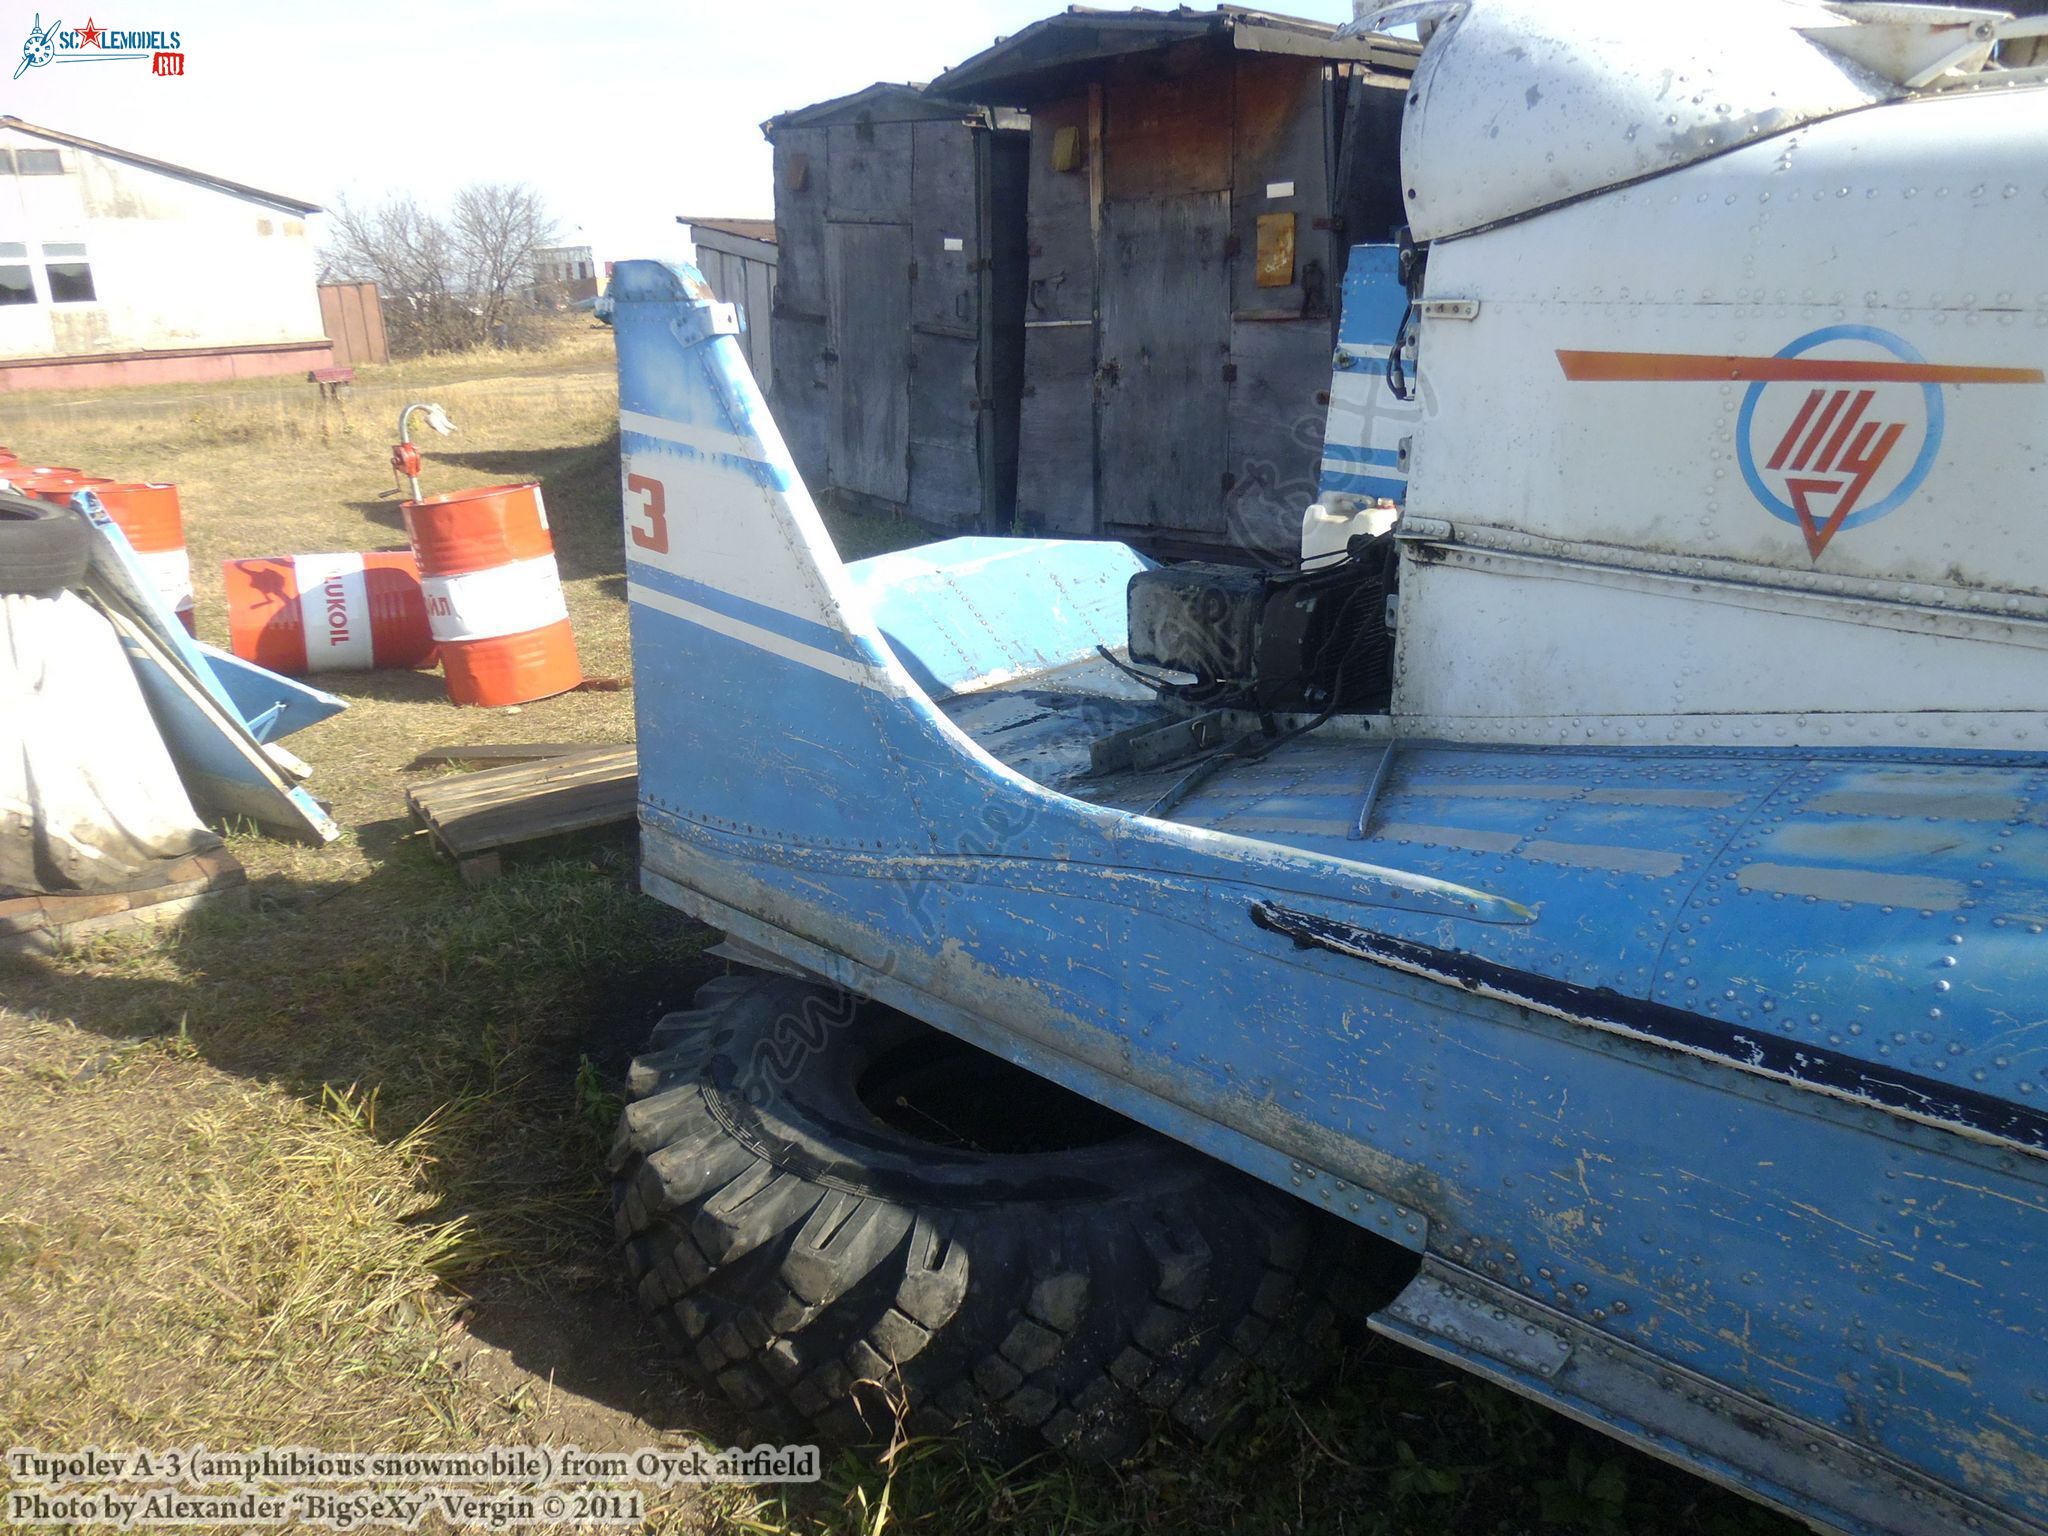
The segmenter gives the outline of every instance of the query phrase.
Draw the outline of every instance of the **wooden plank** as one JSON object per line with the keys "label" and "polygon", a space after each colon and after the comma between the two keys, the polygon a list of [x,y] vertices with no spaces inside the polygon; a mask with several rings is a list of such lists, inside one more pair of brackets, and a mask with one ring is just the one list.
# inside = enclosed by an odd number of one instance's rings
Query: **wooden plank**
{"label": "wooden plank", "polygon": [[1104,530],[1225,535],[1228,399],[1224,370],[1230,358],[1229,283],[1224,251],[1230,216],[1227,192],[1205,192],[1105,206],[1101,304],[1100,521]]}
{"label": "wooden plank", "polygon": [[465,879],[489,879],[496,871],[492,861],[482,856],[523,843],[631,820],[637,815],[637,754],[631,746],[590,750],[538,762],[482,770],[430,782],[408,791],[407,802],[440,847],[462,862]]}
{"label": "wooden plank", "polygon": [[635,771],[636,760],[632,749],[628,748],[499,769],[457,775],[415,788],[407,797],[422,813],[445,821],[471,810],[511,803],[546,790],[564,789],[591,782],[607,782]]}
{"label": "wooden plank", "polygon": [[827,486],[827,450],[832,371],[824,361],[828,331],[825,319],[786,311],[776,314],[773,335],[774,413],[799,472],[809,487],[820,492]]}
{"label": "wooden plank", "polygon": [[1094,328],[1088,323],[1033,325],[1027,321],[1024,342],[1024,378],[1020,403],[1017,472],[1017,520],[1023,529],[1038,534],[1092,536],[1099,532],[1096,512],[1095,457]]}
{"label": "wooden plank", "polygon": [[977,131],[958,121],[915,124],[910,131],[913,158],[911,202],[901,216],[911,220],[917,276],[911,287],[912,324],[973,335],[978,328],[980,243],[976,203],[977,185],[975,142]]}
{"label": "wooden plank", "polygon": [[435,829],[437,837],[457,853],[465,855],[577,831],[582,831],[630,819],[636,810],[637,776],[613,784],[579,786],[484,810],[453,821],[441,822]]}
{"label": "wooden plank", "polygon": [[1094,250],[1090,224],[1089,168],[1086,163],[1065,172],[1054,167],[1054,146],[1063,128],[1083,135],[1087,125],[1086,95],[1053,102],[1034,110],[1030,132],[1028,183],[1024,206],[1028,235],[1028,275],[1025,321],[1063,320],[1092,322],[1094,311]]}
{"label": "wooden plank", "polygon": [[828,199],[828,143],[825,129],[783,129],[775,136],[773,153],[778,260],[777,301],[789,311],[820,318],[826,313],[825,211]]}
{"label": "wooden plank", "polygon": [[226,848],[215,848],[163,865],[153,883],[124,891],[28,895],[0,900],[0,953],[49,953],[94,934],[174,921],[204,902],[246,900],[247,888],[243,867]]}
{"label": "wooden plank", "polygon": [[497,765],[523,763],[560,757],[592,750],[591,743],[473,743],[428,749],[416,755],[408,767],[413,770],[429,766],[464,763]]}
{"label": "wooden plank", "polygon": [[441,825],[471,824],[480,818],[504,814],[508,807],[516,812],[544,795],[558,801],[587,791],[606,792],[637,771],[631,758],[625,761],[602,764],[584,773],[552,779],[517,779],[484,788],[462,786],[460,793],[437,798],[420,797],[417,802],[422,815]]}
{"label": "wooden plank", "polygon": [[[1336,238],[1329,228],[1331,205],[1325,167],[1334,150],[1325,113],[1327,90],[1318,62],[1293,57],[1248,55],[1238,58],[1235,96],[1233,233],[1238,253],[1232,263],[1232,305],[1237,312],[1328,316],[1334,293]],[[1292,214],[1290,249],[1283,270],[1261,276],[1258,263],[1271,227],[1261,221]]]}
{"label": "wooden plank", "polygon": [[910,377],[910,463],[908,516],[940,531],[968,531],[979,527],[983,506],[980,454],[978,450],[977,347],[975,340],[917,330],[911,336],[913,366]]}
{"label": "wooden plank", "polygon": [[1106,204],[1201,192],[1227,193],[1231,184],[1231,106],[1234,76],[1227,59],[1220,59],[1176,77],[1160,78],[1148,70],[1132,68],[1125,78],[1107,81],[1104,93],[1103,197]]}
{"label": "wooden plank", "polygon": [[909,270],[912,242],[907,224],[832,223],[827,228],[830,310],[832,399],[827,466],[832,486],[902,506],[908,496]]}
{"label": "wooden plank", "polygon": [[1238,372],[1229,390],[1230,527],[1234,545],[1290,562],[1298,556],[1303,509],[1317,498],[1330,373],[1330,340],[1327,322],[1322,319],[1237,321],[1232,325],[1232,356]]}
{"label": "wooden plank", "polygon": [[905,122],[836,123],[826,128],[829,192],[825,215],[828,221],[901,222],[909,217],[911,193],[911,125]]}

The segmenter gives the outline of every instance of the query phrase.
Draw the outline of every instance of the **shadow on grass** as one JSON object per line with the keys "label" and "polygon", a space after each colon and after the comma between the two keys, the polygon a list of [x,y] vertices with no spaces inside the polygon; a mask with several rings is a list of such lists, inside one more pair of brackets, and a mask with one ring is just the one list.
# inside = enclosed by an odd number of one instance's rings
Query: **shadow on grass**
{"label": "shadow on grass", "polygon": [[374,1105],[375,1134],[395,1140],[426,1124],[434,1225],[458,1224],[462,1237],[442,1277],[465,1293],[464,1326],[539,1381],[643,1417],[655,1429],[722,1429],[671,1383],[611,1261],[608,1197],[601,1176],[609,1107],[591,1102],[590,1084],[616,1083],[655,1021],[723,967],[700,956],[709,934],[630,888],[634,849],[621,841],[510,866],[504,879],[472,892],[401,820],[366,823],[356,834],[371,871],[329,880],[272,874],[251,881],[243,908],[202,908],[174,936],[103,940],[68,958],[0,960],[0,987],[10,1008],[64,1018],[112,1039],[183,1035],[215,1069],[277,1085],[317,1106],[344,1088]]}

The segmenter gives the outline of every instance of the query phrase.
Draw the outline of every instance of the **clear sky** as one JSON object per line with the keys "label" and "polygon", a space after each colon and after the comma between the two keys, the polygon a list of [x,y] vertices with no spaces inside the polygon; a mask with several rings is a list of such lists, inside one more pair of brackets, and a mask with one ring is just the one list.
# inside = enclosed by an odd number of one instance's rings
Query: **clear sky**
{"label": "clear sky", "polygon": [[[321,5],[275,0],[0,0],[0,112],[325,205],[341,195],[368,202],[396,189],[437,201],[465,181],[527,181],[546,195],[567,236],[597,242],[602,257],[662,253],[676,214],[765,216],[773,212],[769,154],[758,125],[770,115],[886,80],[925,80],[1058,7],[1056,0],[881,0],[865,5],[806,0],[592,0],[351,0]],[[180,32],[186,76],[156,79],[142,62],[51,63],[9,80],[37,14],[45,24]],[[1349,19],[1350,0],[1300,0],[1281,9],[1326,20]]]}

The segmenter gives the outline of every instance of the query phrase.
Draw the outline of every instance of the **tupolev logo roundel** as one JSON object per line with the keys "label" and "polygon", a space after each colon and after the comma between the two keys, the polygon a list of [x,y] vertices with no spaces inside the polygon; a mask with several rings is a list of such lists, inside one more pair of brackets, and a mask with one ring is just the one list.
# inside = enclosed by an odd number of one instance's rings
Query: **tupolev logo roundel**
{"label": "tupolev logo roundel", "polygon": [[[1754,380],[1745,394],[1736,429],[1738,460],[1749,489],[1771,515],[1800,527],[1811,556],[1817,558],[1837,532],[1869,523],[1898,508],[1924,481],[1939,451],[1946,423],[1940,385],[1868,376],[1846,381]],[[1926,359],[1900,336],[1866,325],[1838,325],[1817,330],[1794,341],[1776,356],[1925,364]]]}
{"label": "tupolev logo roundel", "polygon": [[2041,369],[1930,363],[1904,338],[1878,327],[1843,323],[1807,333],[1770,357],[1559,350],[1557,356],[1568,379],[1580,382],[1747,382],[1735,429],[1737,459],[1749,491],[1769,514],[1799,529],[1811,559],[1817,560],[1837,533],[1879,520],[1906,502],[1925,481],[1939,456],[1947,420],[1942,385],[2045,383]]}

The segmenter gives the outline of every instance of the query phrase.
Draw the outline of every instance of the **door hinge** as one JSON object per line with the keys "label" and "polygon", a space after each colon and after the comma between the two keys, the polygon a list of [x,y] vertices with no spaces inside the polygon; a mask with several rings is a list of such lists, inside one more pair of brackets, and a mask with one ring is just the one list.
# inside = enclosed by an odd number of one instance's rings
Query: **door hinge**
{"label": "door hinge", "polygon": [[1476,299],[1439,298],[1422,300],[1420,311],[1423,318],[1445,320],[1468,321],[1475,320],[1480,310],[1480,301]]}

